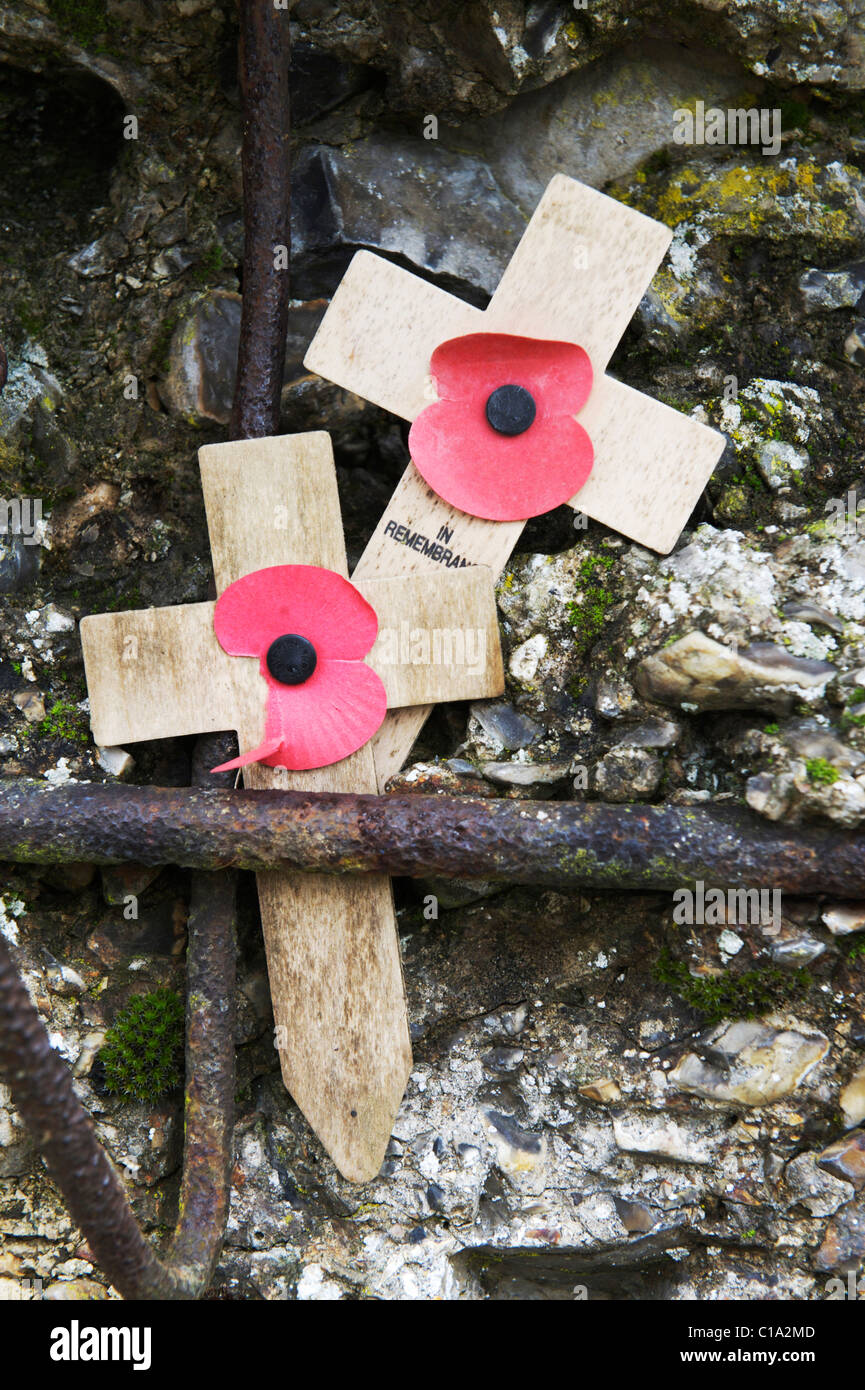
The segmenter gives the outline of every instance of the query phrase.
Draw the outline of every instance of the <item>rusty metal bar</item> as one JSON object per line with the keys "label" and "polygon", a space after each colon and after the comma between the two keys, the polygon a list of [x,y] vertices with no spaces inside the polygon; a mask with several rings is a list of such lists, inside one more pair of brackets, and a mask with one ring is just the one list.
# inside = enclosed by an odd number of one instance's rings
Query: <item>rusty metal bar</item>
{"label": "rusty metal bar", "polygon": [[565,887],[668,889],[701,879],[715,886],[752,884],[803,895],[829,894],[854,898],[865,894],[865,835],[825,828],[774,825],[737,806],[683,807],[395,795],[385,796],[132,787],[78,784],[55,788],[24,780],[0,781],[0,860],[47,863],[65,861],[172,863],[203,869],[235,868],[328,872],[383,872],[407,876],[447,875]]}
{"label": "rusty metal bar", "polygon": [[242,159],[245,231],[240,341],[236,390],[230,430],[232,438],[260,437],[277,433],[289,306],[290,187],[288,74],[290,55],[289,16],[287,8],[276,8],[271,0],[247,0],[240,8],[240,78],[245,117]]}
{"label": "rusty metal bar", "polygon": [[[222,1248],[229,1208],[233,1149],[235,1070],[236,903],[237,873],[227,870],[214,874],[194,873],[191,881],[186,966],[186,1040],[183,1168],[177,1224],[166,1263],[175,1280],[174,1298],[198,1298],[208,1287]],[[233,734],[213,734],[198,740],[193,754],[192,784],[198,786],[216,783],[226,789],[233,785],[234,773],[210,774],[209,768],[233,756],[237,744]]]}
{"label": "rusty metal bar", "polygon": [[96,1258],[114,1284],[127,1298],[163,1298],[172,1296],[174,1282],[138,1226],[120,1180],[94,1133],[92,1122],[75,1094],[70,1070],[51,1045],[44,1026],[18,974],[7,943],[0,934],[0,1075],[10,1087],[13,1103],[28,1126],[76,1224],[82,1229]]}
{"label": "rusty metal bar", "polygon": [[[230,1195],[234,1092],[235,874],[227,871],[193,877],[188,930],[187,967],[185,1120],[183,1170],[178,1221],[167,1258],[163,1262],[140,1230],[123,1186],[93,1130],[92,1122],[76,1095],[69,1069],[51,1046],[45,1028],[18,975],[7,943],[0,936],[0,1075],[11,1088],[13,1102],[30,1129],[67,1204],[103,1271],[124,1297],[138,1299],[195,1299],[207,1289],[222,1247]],[[204,765],[228,752],[223,735],[221,745],[203,750]],[[232,780],[230,773],[220,780],[227,786]],[[194,776],[204,775],[197,765]]]}

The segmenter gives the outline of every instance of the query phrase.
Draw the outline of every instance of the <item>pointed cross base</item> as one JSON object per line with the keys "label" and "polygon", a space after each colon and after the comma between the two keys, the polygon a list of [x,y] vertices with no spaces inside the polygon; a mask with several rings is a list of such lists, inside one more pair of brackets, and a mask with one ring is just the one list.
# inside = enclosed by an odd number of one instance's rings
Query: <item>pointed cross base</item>
{"label": "pointed cross base", "polygon": [[[412,1064],[405,999],[390,882],[383,874],[341,879],[269,872],[257,876],[280,1061],[285,1084],[343,1175],[363,1183],[378,1173]],[[230,657],[218,646],[212,623],[213,603],[85,617],[81,629],[95,741],[107,745],[234,728],[244,752],[262,740],[267,689],[256,659]],[[207,446],[199,452],[217,593],[244,575],[277,564],[313,564],[346,574],[346,560],[330,439],[324,432]],[[379,637],[367,660],[384,681],[390,706],[501,694],[503,681],[492,580],[486,569],[466,569],[407,581],[383,579],[358,585],[379,616]],[[354,792],[377,790],[371,743],[338,764],[304,773],[252,764],[243,770],[249,788]],[[408,626],[412,630],[473,632],[470,654],[452,643],[449,666],[396,660],[401,643],[392,639]]]}

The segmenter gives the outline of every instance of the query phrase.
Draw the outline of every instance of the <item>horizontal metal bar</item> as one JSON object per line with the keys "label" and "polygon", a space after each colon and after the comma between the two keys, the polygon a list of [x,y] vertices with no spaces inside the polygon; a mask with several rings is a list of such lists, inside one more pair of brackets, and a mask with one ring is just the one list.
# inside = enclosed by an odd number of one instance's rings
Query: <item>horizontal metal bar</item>
{"label": "horizontal metal bar", "polygon": [[676,807],[429,796],[316,795],[296,792],[181,789],[78,784],[55,788],[24,779],[0,781],[0,859],[22,862],[169,863],[201,869],[233,868],[328,872],[382,872],[412,876],[445,875],[566,887],[669,889],[698,880],[716,886],[759,886],[800,894],[865,895],[865,836],[831,829],[772,825],[739,806]]}

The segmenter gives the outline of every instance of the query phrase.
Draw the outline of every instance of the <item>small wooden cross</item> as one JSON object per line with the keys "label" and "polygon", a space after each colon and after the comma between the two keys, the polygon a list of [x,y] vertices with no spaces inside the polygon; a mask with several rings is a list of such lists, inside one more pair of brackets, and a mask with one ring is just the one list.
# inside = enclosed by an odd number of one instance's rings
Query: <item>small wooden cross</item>
{"label": "small wooden cross", "polygon": [[[593,471],[570,505],[656,551],[668,553],[688,519],[724,447],[723,435],[603,373],[672,238],[665,226],[564,175],[551,180],[486,310],[479,310],[371,252],[357,252],[339,286],[305,358],[307,368],[411,422],[437,397],[430,378],[431,353],[444,341],[467,334],[491,332],[567,341],[587,351],[594,373],[594,386],[579,419],[594,447]],[[406,545],[415,536],[446,536],[450,554],[501,572],[525,523],[490,521],[458,511],[436,495],[410,463],[357,567],[354,578],[394,572],[395,555],[403,573],[440,567],[443,558]],[[429,710],[403,709],[388,715],[373,744],[380,787],[401,766]]]}
{"label": "small wooden cross", "polygon": [[[283,1077],[287,1087],[343,1175],[365,1182],[378,1173],[410,1070],[411,1054],[390,880],[385,874],[334,878],[269,871],[257,879]],[[242,753],[262,743],[267,689],[257,660],[227,655],[215,638],[212,602],[92,616],[80,622],[95,742],[103,746],[234,728]],[[315,565],[348,575],[330,436],[317,432],[207,446],[199,454],[217,594],[246,574],[277,565]],[[468,568],[430,576],[371,579],[357,586],[379,616],[379,636],[366,661],[382,678],[390,706],[500,695],[504,685],[492,577],[488,570]],[[329,767],[300,772],[254,763],[243,769],[246,787],[374,793],[376,781],[371,742]],[[460,657],[458,633],[473,635]]]}

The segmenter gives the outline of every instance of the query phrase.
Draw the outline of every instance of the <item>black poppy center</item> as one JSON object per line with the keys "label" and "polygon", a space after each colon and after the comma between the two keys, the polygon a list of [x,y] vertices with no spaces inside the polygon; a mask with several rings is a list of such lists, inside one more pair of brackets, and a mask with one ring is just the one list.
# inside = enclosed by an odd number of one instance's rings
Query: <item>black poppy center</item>
{"label": "black poppy center", "polygon": [[499,433],[510,436],[514,436],[525,432],[534,421],[536,414],[536,406],[532,394],[524,387],[514,384],[505,384],[495,389],[488,398],[486,405],[486,414],[489,424]]}
{"label": "black poppy center", "polygon": [[307,638],[296,634],[284,634],[276,639],[269,647],[266,657],[266,665],[272,677],[277,681],[286,685],[300,685],[311,677],[317,665],[317,655],[315,647]]}

